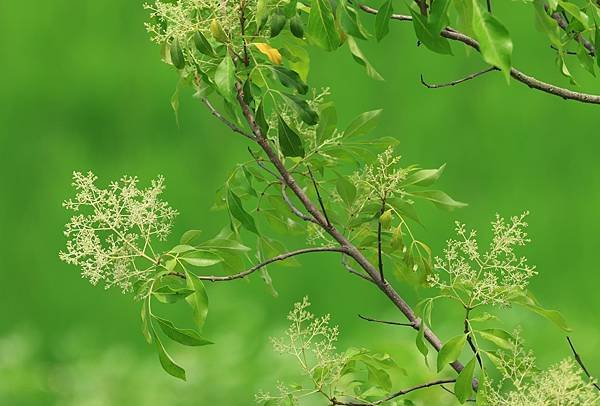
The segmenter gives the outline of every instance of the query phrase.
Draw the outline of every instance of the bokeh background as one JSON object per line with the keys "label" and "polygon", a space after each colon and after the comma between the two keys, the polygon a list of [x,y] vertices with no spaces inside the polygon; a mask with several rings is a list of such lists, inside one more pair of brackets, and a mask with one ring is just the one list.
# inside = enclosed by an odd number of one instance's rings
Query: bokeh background
{"label": "bokeh background", "polygon": [[[65,242],[61,230],[68,217],[60,202],[70,194],[71,171],[93,169],[102,180],[116,178],[125,172],[148,180],[161,173],[168,181],[167,200],[180,211],[174,236],[192,227],[212,234],[226,221],[223,213],[209,211],[215,192],[237,160],[246,159],[244,141],[228,133],[187,91],[182,97],[179,128],[168,103],[176,83],[176,73],[160,62],[158,49],[148,41],[143,25],[146,15],[140,2],[55,0],[42,3],[0,1],[0,404],[11,405],[248,405],[258,389],[272,390],[281,375],[293,374],[293,364],[272,353],[268,339],[285,329],[285,315],[292,303],[309,294],[315,313],[329,313],[342,328],[340,347],[363,346],[391,352],[401,364],[417,364],[411,331],[364,323],[355,316],[360,312],[391,320],[398,317],[386,301],[364,283],[346,276],[334,260],[305,257],[302,268],[272,270],[279,297],[274,299],[259,280],[209,286],[212,306],[206,333],[218,344],[198,349],[171,348],[188,371],[189,383],[179,383],[161,371],[152,348],[146,345],[140,333],[139,305],[117,291],[91,287],[72,267],[59,262],[57,254]],[[574,103],[537,92],[513,82],[508,87],[499,73],[454,88],[427,90],[418,82],[421,72],[430,81],[448,81],[483,67],[479,58],[454,45],[455,57],[438,56],[418,47],[410,24],[392,23],[391,35],[379,44],[363,45],[365,52],[387,81],[372,82],[345,49],[332,54],[312,52],[311,86],[330,86],[343,124],[362,111],[381,108],[385,111],[377,133],[398,137],[405,163],[417,162],[426,167],[449,164],[440,186],[470,207],[450,214],[426,207],[427,228],[420,232],[439,253],[457,218],[485,231],[496,212],[507,216],[530,210],[530,232],[533,242],[524,252],[540,273],[531,286],[544,306],[561,309],[573,328],[573,338],[593,372],[600,375],[600,313],[598,254],[600,246],[600,166],[599,107]],[[515,65],[544,79],[568,86],[555,67],[553,52],[533,28],[533,10],[520,2],[496,3],[515,40]],[[537,350],[540,366],[545,367],[569,354],[563,333],[547,322],[521,312],[507,312],[509,324],[521,324],[529,344]],[[460,322],[446,323],[442,312],[437,315],[438,328],[445,339],[461,331]],[[600,82],[573,66],[583,90],[600,92]],[[399,379],[401,386],[428,374],[424,368],[415,376]],[[419,293],[400,285],[398,289],[414,302]],[[374,19],[363,15],[363,21],[371,28]],[[450,402],[441,392],[439,403]]]}

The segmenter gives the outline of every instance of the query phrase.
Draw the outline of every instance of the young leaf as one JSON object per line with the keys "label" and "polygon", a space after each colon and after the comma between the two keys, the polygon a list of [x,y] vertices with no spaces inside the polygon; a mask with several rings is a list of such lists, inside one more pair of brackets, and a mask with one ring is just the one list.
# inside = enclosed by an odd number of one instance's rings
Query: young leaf
{"label": "young leaf", "polygon": [[348,36],[347,41],[349,48],[354,60],[359,64],[365,67],[368,76],[375,80],[383,81],[383,78],[375,69],[366,58],[358,46],[354,38]]}
{"label": "young leaf", "polygon": [[307,102],[299,96],[285,93],[281,93],[287,103],[299,116],[301,120],[305,123],[309,125],[316,125],[319,119],[318,115],[315,111],[311,109]]}
{"label": "young leaf", "polygon": [[213,19],[211,22],[210,26],[210,30],[212,35],[215,40],[222,43],[226,43],[228,42],[228,38],[225,32],[217,19]]}
{"label": "young leaf", "polygon": [[166,351],[162,343],[154,330],[153,332],[153,337],[156,343],[160,363],[164,370],[169,374],[175,377],[184,381],[186,380],[186,374],[184,369],[177,364],[175,362]]}
{"label": "young leaf", "polygon": [[457,360],[461,353],[465,344],[467,339],[467,335],[463,334],[451,339],[443,345],[438,354],[437,359],[437,372],[441,371],[445,366]]}
{"label": "young leaf", "polygon": [[508,30],[493,15],[486,11],[482,10],[478,0],[473,0],[473,30],[477,40],[479,41],[482,55],[484,60],[488,63],[501,69],[505,75],[507,82],[510,78],[511,62],[513,46]]}
{"label": "young leaf", "polygon": [[329,0],[312,0],[311,5],[306,34],[310,41],[317,46],[325,50],[330,51],[334,50],[339,47],[340,43],[339,35],[337,31],[332,8]]}
{"label": "young leaf", "polygon": [[[389,26],[390,18],[393,12],[392,0],[388,0],[380,7],[376,16],[375,23],[375,32],[377,41],[379,41],[385,37],[389,32]],[[435,4],[436,3],[440,0],[436,0]]]}
{"label": "young leaf", "polygon": [[356,136],[365,135],[366,134],[376,127],[380,116],[383,110],[375,110],[363,113],[356,117],[344,131],[344,137],[348,138]]}
{"label": "young leaf", "polygon": [[476,358],[473,358],[463,369],[459,374],[456,381],[454,388],[455,394],[457,398],[461,404],[465,403],[473,394],[473,390],[472,385],[474,372],[476,365]]}
{"label": "young leaf", "polygon": [[194,294],[187,297],[186,300],[191,307],[196,325],[199,331],[202,331],[207,317],[209,306],[208,297],[202,281],[193,274],[185,270],[186,278],[186,283],[189,288],[194,290]]}
{"label": "young leaf", "polygon": [[432,190],[428,191],[415,191],[411,193],[416,197],[420,197],[430,201],[438,207],[446,210],[451,211],[457,208],[462,208],[467,206],[468,204],[457,201],[453,199],[445,193],[441,191],[437,190]]}
{"label": "young leaf", "polygon": [[295,157],[303,157],[305,154],[304,148],[301,140],[297,133],[291,128],[285,122],[280,116],[277,124],[279,124],[278,129],[279,144],[282,152],[284,156]]}
{"label": "young leaf", "polygon": [[235,78],[235,69],[233,61],[228,53],[217,67],[214,78],[216,87],[219,92],[227,101],[231,102],[234,100],[235,90],[234,92]]}
{"label": "young leaf", "polygon": [[286,87],[295,89],[298,93],[302,94],[306,94],[308,90],[308,86],[302,81],[299,75],[295,72],[282,66],[275,66],[271,68],[275,74],[280,82]]}
{"label": "young leaf", "polygon": [[201,337],[196,331],[189,329],[182,329],[175,327],[171,321],[161,318],[153,314],[153,317],[158,323],[161,329],[165,334],[174,341],[187,346],[201,346],[210,344],[214,344],[212,342]]}
{"label": "young leaf", "polygon": [[258,235],[259,234],[253,217],[243,208],[240,198],[229,188],[227,195],[227,205],[230,212],[233,217],[241,223],[243,227],[252,232]]}

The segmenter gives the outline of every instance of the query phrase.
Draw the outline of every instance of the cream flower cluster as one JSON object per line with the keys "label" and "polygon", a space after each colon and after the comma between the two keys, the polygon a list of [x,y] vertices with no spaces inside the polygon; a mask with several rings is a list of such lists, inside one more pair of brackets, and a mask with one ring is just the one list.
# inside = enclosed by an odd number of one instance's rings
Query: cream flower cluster
{"label": "cream flower cluster", "polygon": [[82,276],[95,285],[102,281],[106,288],[117,286],[126,292],[131,290],[133,283],[148,279],[156,265],[158,257],[152,246],[152,240],[165,240],[170,232],[173,220],[178,213],[159,198],[164,189],[164,180],[161,176],[152,181],[149,187],[142,189],[138,188],[138,177],[123,176],[118,182],[113,182],[104,190],[95,185],[97,178],[91,171],[86,174],[74,171],[72,184],[76,192],[75,197],[62,203],[65,208],[75,213],[65,227],[64,235],[68,238],[66,250],[59,253],[61,261],[81,267]]}
{"label": "cream flower cluster", "polygon": [[471,307],[482,304],[503,305],[508,305],[511,296],[517,291],[523,291],[527,286],[530,278],[536,274],[535,267],[528,264],[526,257],[518,257],[515,252],[515,248],[523,246],[530,242],[524,229],[528,226],[524,220],[528,211],[519,216],[514,216],[508,221],[498,215],[492,223],[493,237],[487,252],[481,253],[478,245],[476,230],[467,231],[464,224],[456,222],[456,232],[459,238],[448,240],[443,257],[435,257],[435,268],[443,274],[430,275],[429,280],[431,285],[455,294],[466,306]]}

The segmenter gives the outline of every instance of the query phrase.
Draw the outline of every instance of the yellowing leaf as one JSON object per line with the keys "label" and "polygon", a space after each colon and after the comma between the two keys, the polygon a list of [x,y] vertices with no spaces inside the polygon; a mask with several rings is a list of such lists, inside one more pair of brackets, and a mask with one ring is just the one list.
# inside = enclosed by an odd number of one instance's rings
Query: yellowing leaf
{"label": "yellowing leaf", "polygon": [[269,60],[273,63],[278,65],[282,63],[282,57],[280,53],[277,49],[270,46],[269,44],[265,43],[254,43],[254,44],[259,51],[265,55],[266,55]]}

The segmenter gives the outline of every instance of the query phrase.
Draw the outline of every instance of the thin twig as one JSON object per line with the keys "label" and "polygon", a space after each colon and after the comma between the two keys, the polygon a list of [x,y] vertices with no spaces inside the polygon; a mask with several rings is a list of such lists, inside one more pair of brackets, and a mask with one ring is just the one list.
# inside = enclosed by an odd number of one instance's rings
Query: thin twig
{"label": "thin twig", "polygon": [[410,327],[414,327],[414,323],[404,323],[392,321],[381,320],[368,317],[358,314],[358,317],[366,321],[379,323],[393,325]]}
{"label": "thin twig", "polygon": [[229,281],[243,278],[270,264],[274,262],[282,261],[291,257],[308,253],[317,252],[336,252],[345,253],[346,249],[343,247],[310,247],[289,252],[279,255],[264,261],[242,272],[235,274],[224,276],[220,276],[198,275],[197,278],[201,280],[206,280],[215,282],[222,281]]}
{"label": "thin twig", "polygon": [[592,383],[594,387],[600,391],[600,386],[591,375],[586,367],[583,362],[580,356],[576,350],[569,336],[567,336],[567,340],[576,361],[579,365],[588,378]]}
{"label": "thin twig", "polygon": [[[596,95],[578,92],[556,86],[539,80],[520,71],[515,68],[511,68],[510,75],[516,80],[526,85],[531,88],[569,100],[575,100],[583,103],[600,104],[600,96]],[[480,52],[480,44],[474,39],[447,26],[441,31],[440,35],[445,38],[462,43]],[[399,21],[412,21],[412,16],[397,14],[392,14],[390,18]],[[364,11],[371,14],[377,14],[379,10],[359,3],[359,7]]]}
{"label": "thin twig", "polygon": [[472,331],[470,327],[469,316],[471,308],[467,308],[465,317],[464,322],[464,334],[466,335],[469,346],[475,356],[480,367],[483,368],[483,365],[481,357],[472,337]]}
{"label": "thin twig", "polygon": [[273,176],[280,181],[280,177],[274,172],[263,164],[263,160],[252,151],[250,147],[248,147],[248,150],[250,154],[254,159],[258,166]]}
{"label": "thin twig", "polygon": [[356,406],[370,406],[379,405],[383,403],[404,395],[414,391],[435,386],[447,384],[456,382],[456,379],[441,379],[439,380],[433,381],[421,384],[402,390],[400,390],[380,400],[373,402],[367,403],[345,402],[336,400],[335,398],[331,400],[333,405]]}
{"label": "thin twig", "polygon": [[307,216],[298,209],[293,203],[290,199],[286,192],[286,185],[282,180],[281,185],[281,190],[282,196],[285,202],[293,213],[298,217],[305,221],[312,222],[312,223],[319,224],[315,219],[308,216]]}
{"label": "thin twig", "polygon": [[343,267],[350,273],[368,281],[368,282],[375,283],[374,280],[369,277],[369,276],[362,273],[358,271],[353,268],[348,264],[346,259],[347,257],[346,255],[342,255],[342,259],[341,262]]}
{"label": "thin twig", "polygon": [[324,204],[319,191],[318,185],[312,172],[309,166],[307,166],[308,172],[312,181],[314,189],[315,189],[318,201],[326,221],[327,226],[331,226]]}
{"label": "thin twig", "polygon": [[201,100],[208,108],[211,114],[214,116],[226,125],[233,131],[244,136],[245,137],[254,141],[255,141],[255,138],[237,126],[222,115],[212,104],[206,97],[202,97]]}
{"label": "thin twig", "polygon": [[[581,33],[578,33],[575,40],[585,47],[588,52],[590,56],[595,56],[595,49],[594,45],[585,38],[583,36]],[[557,23],[560,28],[564,31],[568,33],[568,25],[569,25],[568,21],[561,13],[557,12],[552,12],[551,16]],[[547,12],[550,9],[547,4],[543,6]]]}
{"label": "thin twig", "polygon": [[492,7],[491,0],[486,0],[487,6],[487,11],[490,13],[492,13]]}
{"label": "thin twig", "polygon": [[420,79],[422,84],[426,87],[430,89],[434,89],[452,86],[458,85],[459,84],[476,78],[485,74],[499,69],[493,66],[488,68],[468,75],[464,77],[450,82],[444,83],[435,84],[427,83],[424,79],[421,73]]}

